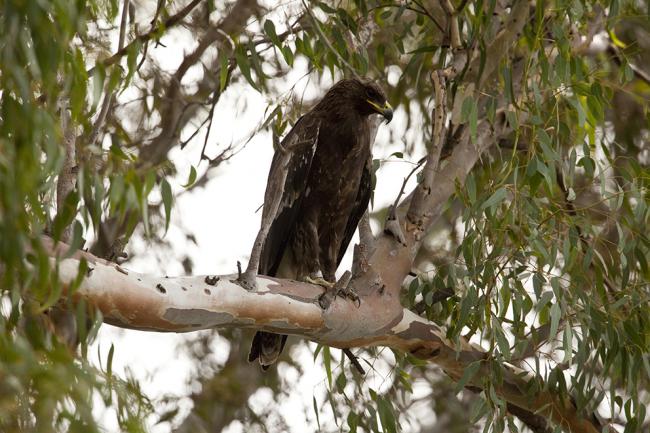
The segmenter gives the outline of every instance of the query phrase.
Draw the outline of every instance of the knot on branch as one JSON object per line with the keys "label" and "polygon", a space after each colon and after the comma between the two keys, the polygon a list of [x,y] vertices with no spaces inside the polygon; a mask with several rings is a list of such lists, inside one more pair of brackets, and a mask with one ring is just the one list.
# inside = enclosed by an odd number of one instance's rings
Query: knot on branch
{"label": "knot on branch", "polygon": [[206,276],[204,280],[205,283],[212,286],[216,285],[216,283],[221,279],[217,276]]}
{"label": "knot on branch", "polygon": [[399,219],[397,215],[395,205],[391,205],[389,208],[388,215],[384,227],[384,232],[392,236],[399,244],[403,246],[407,246],[406,239],[403,233]]}
{"label": "knot on branch", "polygon": [[420,359],[427,360],[434,358],[439,355],[441,350],[439,346],[432,349],[429,347],[422,345],[410,350],[409,353],[416,357]]}

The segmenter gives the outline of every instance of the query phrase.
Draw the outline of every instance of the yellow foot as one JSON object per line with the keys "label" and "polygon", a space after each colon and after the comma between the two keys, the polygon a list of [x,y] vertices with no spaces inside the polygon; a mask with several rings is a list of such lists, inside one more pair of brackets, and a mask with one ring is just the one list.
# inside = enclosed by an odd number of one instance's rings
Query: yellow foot
{"label": "yellow foot", "polygon": [[312,284],[319,285],[328,289],[334,288],[335,284],[335,283],[330,282],[321,277],[315,277],[313,278],[309,276],[302,277],[302,281],[308,283]]}

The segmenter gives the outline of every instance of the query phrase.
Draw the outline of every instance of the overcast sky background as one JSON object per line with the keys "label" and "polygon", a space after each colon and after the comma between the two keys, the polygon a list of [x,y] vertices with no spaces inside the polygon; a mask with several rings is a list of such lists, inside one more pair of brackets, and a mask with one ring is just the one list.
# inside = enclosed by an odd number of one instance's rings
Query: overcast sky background
{"label": "overcast sky background", "polygon": [[[245,266],[259,224],[266,180],[273,153],[271,135],[264,131],[255,134],[239,153],[220,166],[205,188],[198,188],[182,196],[176,201],[166,239],[174,245],[174,253],[170,254],[138,236],[133,238],[128,249],[133,258],[124,267],[138,272],[175,276],[184,274],[180,258],[187,253],[192,259],[194,275],[234,274],[238,260]],[[196,334],[170,334],[124,330],[103,324],[96,342],[89,352],[96,363],[105,360],[112,343],[116,345],[112,371],[123,377],[131,375],[138,379],[145,393],[154,401],[164,395],[186,396],[192,391],[187,384],[196,365],[180,347],[185,339],[195,338]],[[318,400],[320,422],[325,431],[336,429],[329,405],[322,405],[326,389],[326,374],[309,351],[293,346],[292,357],[304,368],[304,374],[282,362],[277,367],[288,385],[296,385],[296,391],[278,403],[277,411],[294,433],[316,430],[316,421],[312,406],[312,395]],[[424,153],[423,141],[428,134],[417,126],[411,126],[406,135],[408,147],[416,150],[401,160],[391,154],[404,151],[405,145],[401,140],[406,128],[405,112],[397,105],[392,123],[381,125],[375,141],[374,158],[382,160],[374,195],[375,209],[381,209],[394,201],[405,177]],[[244,82],[230,84],[216,107],[207,150],[208,155],[215,156],[229,144],[245,142],[265,119],[267,107],[279,102],[258,93]],[[307,62],[299,57],[286,76],[272,82],[282,96],[297,95],[308,101],[319,100],[333,83],[328,73],[320,84],[307,76]],[[149,52],[164,69],[173,72],[197,43],[183,31],[174,28],[161,40],[165,45],[149,46]],[[193,165],[201,174],[205,169],[205,161],[197,167],[204,139],[203,131],[183,150],[175,148],[169,156],[178,169],[178,176],[169,180],[175,193],[181,192]],[[266,17],[273,18],[278,33],[282,33],[286,15],[295,16],[295,9],[302,7],[299,0],[285,2],[279,7],[269,0],[264,5],[274,11]],[[366,380],[372,388],[379,391],[390,383],[388,364],[379,360],[375,365],[377,372],[368,374]],[[151,19],[156,0],[141,0],[136,2],[138,20],[146,27]],[[254,409],[273,404],[270,390],[261,387],[250,399]],[[228,358],[229,343],[224,339],[216,339],[211,356],[220,364]],[[106,412],[103,417],[107,432],[119,432],[114,415]],[[203,67],[190,69],[183,83],[189,85],[201,77]],[[393,66],[388,69],[387,82],[395,86],[402,71]],[[154,433],[169,433],[173,427],[168,422],[153,426],[154,416],[151,427]],[[417,407],[417,414],[430,422],[434,420],[430,407]],[[427,385],[415,381],[414,398],[427,392]],[[181,416],[189,412],[192,403],[187,398],[181,402]],[[338,272],[350,268],[351,255],[349,250]],[[243,432],[242,424],[235,422],[226,430],[230,433]],[[123,102],[132,99],[135,95],[125,92],[119,96]],[[193,234],[197,243],[188,242],[184,234],[187,230]],[[596,157],[606,166],[602,150],[597,146]],[[187,138],[197,125],[190,125],[182,136]],[[414,177],[404,191],[410,192],[415,182]],[[422,125],[420,119],[412,118],[412,125]],[[101,402],[98,398],[97,413],[102,414]],[[251,23],[250,29],[260,28],[257,23]],[[475,334],[473,341],[478,343],[481,337]],[[594,43],[603,43],[598,35]],[[409,426],[402,425],[404,431],[410,431]],[[375,234],[381,228],[374,224]],[[607,397],[602,404],[609,405]],[[578,146],[578,156],[583,150]],[[153,194],[153,202],[159,199]]]}
{"label": "overcast sky background", "polygon": [[[124,266],[134,271],[172,276],[184,274],[179,258],[185,252],[193,259],[195,275],[234,273],[238,259],[245,265],[260,222],[260,212],[256,212],[262,203],[266,180],[273,153],[271,135],[261,131],[232,159],[222,164],[205,188],[198,188],[180,197],[175,204],[166,238],[171,241],[177,254],[169,257],[141,238],[134,238],[128,248],[135,257]],[[115,345],[112,370],[123,377],[128,374],[137,378],[146,394],[154,400],[163,395],[187,396],[191,391],[187,385],[194,363],[179,347],[184,339],[194,336],[124,330],[103,324],[96,343],[89,353],[101,353],[94,356],[94,361],[105,360],[111,344]],[[208,143],[208,154],[215,155],[228,144],[245,141],[264,120],[267,104],[274,103],[245,84],[235,83],[228,87],[215,109],[212,130]],[[375,191],[375,208],[379,209],[394,201],[403,179],[413,167],[409,161],[417,161],[422,154],[422,132],[414,128],[409,134],[420,153],[402,160],[390,156],[393,152],[405,150],[400,138],[406,125],[404,112],[397,107],[391,125],[382,124],[375,141],[374,158],[382,159]],[[309,352],[298,348],[291,354],[304,368],[306,373],[299,377],[295,369],[284,364],[278,366],[288,383],[298,382],[298,391],[279,404],[279,411],[294,433],[314,430],[316,425],[312,405],[312,394],[321,404],[326,388],[326,375]],[[292,91],[308,100],[319,99],[333,83],[327,73],[325,82],[317,83],[305,76],[307,62],[298,58],[285,80],[274,82],[284,93]],[[196,42],[182,36],[182,32],[173,31],[162,40],[165,46],[150,47],[149,51],[166,70],[174,70],[181,62],[184,54],[192,49]],[[184,150],[174,149],[169,156],[179,170],[178,178],[168,180],[177,194],[186,182],[191,166],[197,166],[205,132],[199,134]],[[380,361],[376,366],[380,371],[367,379],[374,389],[381,389],[388,370]],[[214,344],[212,356],[222,364],[228,357],[228,342],[224,339]],[[254,408],[271,404],[271,392],[262,388],[251,399]],[[320,405],[320,423],[334,427],[329,407]],[[138,17],[144,22],[150,21],[150,4],[143,3],[138,10]],[[119,431],[112,415],[104,412],[104,423],[108,431]],[[275,11],[278,31],[282,13],[290,13],[297,1]],[[168,433],[172,427],[168,422],[151,427],[154,433]],[[202,68],[195,68],[188,73],[186,84],[201,77]],[[193,233],[197,241],[196,245],[187,241],[179,226]],[[399,78],[400,70],[389,71],[388,81],[394,85]],[[234,422],[227,431],[232,433],[243,431],[241,424]],[[349,251],[340,268],[344,270],[350,267],[351,257]],[[180,413],[188,413],[192,403],[185,398]],[[120,97],[127,100],[134,95],[125,92]],[[206,169],[204,162],[197,167],[200,174]],[[164,268],[159,265],[157,258],[162,258]],[[194,131],[189,127],[184,136]],[[309,417],[306,425],[303,412]],[[98,414],[102,410],[98,401]]]}

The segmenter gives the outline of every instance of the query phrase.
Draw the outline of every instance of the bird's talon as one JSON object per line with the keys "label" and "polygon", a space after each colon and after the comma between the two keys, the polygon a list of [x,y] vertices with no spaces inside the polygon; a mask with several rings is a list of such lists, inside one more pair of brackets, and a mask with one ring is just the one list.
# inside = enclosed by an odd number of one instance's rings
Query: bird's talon
{"label": "bird's talon", "polygon": [[334,287],[335,283],[330,282],[321,277],[315,277],[313,278],[309,276],[305,276],[303,279],[304,282],[312,284],[319,285],[328,289],[330,289]]}
{"label": "bird's talon", "polygon": [[338,296],[343,297],[349,299],[358,305],[356,306],[360,308],[361,302],[360,297],[358,296],[354,290],[348,287],[344,287],[346,288],[339,289],[335,296]]}
{"label": "bird's talon", "polygon": [[327,310],[331,304],[332,300],[331,295],[329,291],[326,291],[318,297],[318,303],[320,307],[324,310]]}
{"label": "bird's talon", "polygon": [[237,279],[230,281],[236,284],[248,291],[257,291],[256,275],[254,273],[244,272],[245,273],[240,273]]}

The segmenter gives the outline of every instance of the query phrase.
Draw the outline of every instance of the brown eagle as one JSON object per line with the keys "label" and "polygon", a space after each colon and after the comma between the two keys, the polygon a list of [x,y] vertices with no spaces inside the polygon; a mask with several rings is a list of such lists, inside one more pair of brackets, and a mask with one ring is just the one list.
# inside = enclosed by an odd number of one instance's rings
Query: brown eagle
{"label": "brown eagle", "polygon": [[[393,113],[384,93],[374,82],[357,79],[343,79],[334,85],[313,109],[301,117],[280,144],[272,161],[267,188],[268,193],[273,177],[278,171],[281,161],[287,161],[286,152],[290,152],[281,200],[262,249],[259,274],[321,283],[326,286],[335,281],[335,273],[360,220],[368,206],[372,190],[371,179],[372,148],[376,127],[370,116],[379,112],[389,123]],[[253,340],[248,361],[258,359],[264,370],[276,361],[284,346],[287,336],[258,331]]]}

